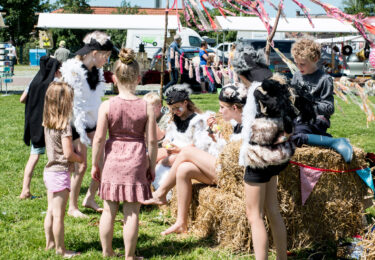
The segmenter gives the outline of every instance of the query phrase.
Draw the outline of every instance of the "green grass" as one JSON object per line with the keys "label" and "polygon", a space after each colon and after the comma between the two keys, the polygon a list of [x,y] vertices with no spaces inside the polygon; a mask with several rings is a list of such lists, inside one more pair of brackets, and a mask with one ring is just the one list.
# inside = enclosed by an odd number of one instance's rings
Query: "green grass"
{"label": "green grass", "polygon": [[[46,155],[42,156],[37,166],[31,185],[32,194],[41,198],[21,201],[18,197],[22,188],[23,170],[29,155],[29,147],[25,146],[22,140],[24,115],[24,105],[19,103],[19,94],[5,97],[0,96],[0,154],[1,162],[0,185],[0,259],[61,259],[52,252],[44,252],[44,242],[43,221],[47,205],[46,194],[42,174],[46,161]],[[150,259],[249,259],[249,255],[241,255],[217,248],[209,238],[202,239],[189,235],[182,237],[173,235],[164,238],[158,234],[173,223],[173,219],[161,215],[158,209],[154,207],[142,207],[140,218],[140,230],[136,253]],[[344,114],[337,109],[332,119],[331,133],[336,136],[348,137],[354,145],[361,147],[368,151],[375,151],[375,122],[367,129],[364,115],[357,106],[344,104],[340,99],[337,103],[343,108]],[[101,259],[101,251],[97,223],[100,215],[88,210],[82,211],[89,215],[89,219],[74,219],[66,216],[65,225],[65,239],[67,248],[83,252],[77,259]],[[218,111],[217,95],[192,95],[193,101],[203,110],[209,110]],[[123,251],[122,232],[121,224],[116,221],[113,244],[115,249]],[[80,204],[90,182],[90,176],[87,172],[81,189]],[[306,251],[297,253],[303,258]],[[118,213],[117,219],[121,219],[122,214]],[[92,164],[89,160],[88,167]]]}

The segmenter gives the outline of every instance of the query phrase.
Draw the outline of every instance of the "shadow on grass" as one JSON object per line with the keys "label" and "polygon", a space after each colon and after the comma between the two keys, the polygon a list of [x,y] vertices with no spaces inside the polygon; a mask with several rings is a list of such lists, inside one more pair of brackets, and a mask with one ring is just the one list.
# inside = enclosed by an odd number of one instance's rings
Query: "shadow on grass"
{"label": "shadow on grass", "polygon": [[180,238],[177,236],[171,235],[166,237],[154,236],[150,236],[142,233],[138,240],[137,251],[139,251],[139,255],[141,255],[146,258],[155,257],[160,257],[162,258],[172,256],[185,255],[193,251],[197,248],[203,247],[208,248],[215,246],[214,241],[209,238],[203,238],[191,240],[189,236],[185,239]]}

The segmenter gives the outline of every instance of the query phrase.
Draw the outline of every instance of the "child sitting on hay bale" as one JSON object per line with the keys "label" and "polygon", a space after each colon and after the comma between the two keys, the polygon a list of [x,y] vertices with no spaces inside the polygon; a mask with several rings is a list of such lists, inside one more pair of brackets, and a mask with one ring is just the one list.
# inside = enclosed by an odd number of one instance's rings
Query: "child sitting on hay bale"
{"label": "child sitting on hay bale", "polygon": [[[180,153],[178,154],[166,180],[153,195],[154,198],[144,203],[147,204],[166,204],[166,193],[176,185],[178,205],[178,214],[176,223],[172,226],[162,233],[162,235],[167,235],[171,233],[182,233],[187,231],[187,224],[188,212],[191,199],[192,189],[192,185],[191,180],[194,179],[206,184],[215,184],[217,179],[215,168],[216,157],[215,156],[196,147],[189,146],[182,149]],[[220,111],[225,121],[234,120],[238,123],[234,128],[234,133],[231,138],[232,140],[240,138],[242,115],[242,108],[246,100],[246,92],[242,91],[235,86],[230,85],[224,87],[221,91],[219,96],[220,104]],[[215,143],[209,150],[217,156],[226,142],[220,138],[220,134],[214,134],[216,122],[212,116],[208,121],[211,127],[209,130],[211,136]]]}
{"label": "child sitting on hay bale", "polygon": [[312,40],[308,39],[302,39],[293,44],[292,49],[292,54],[299,71],[294,75],[291,84],[307,88],[313,98],[314,102],[313,109],[316,115],[315,119],[309,122],[305,122],[298,117],[295,121],[295,129],[292,139],[297,146],[301,146],[305,144],[316,146],[322,146],[331,148],[343,156],[344,160],[348,163],[352,160],[353,154],[353,150],[348,140],[344,138],[334,138],[326,132],[330,125],[330,117],[334,112],[333,82],[331,76],[325,73],[322,69],[318,68],[317,64],[320,59],[321,49],[320,45]]}

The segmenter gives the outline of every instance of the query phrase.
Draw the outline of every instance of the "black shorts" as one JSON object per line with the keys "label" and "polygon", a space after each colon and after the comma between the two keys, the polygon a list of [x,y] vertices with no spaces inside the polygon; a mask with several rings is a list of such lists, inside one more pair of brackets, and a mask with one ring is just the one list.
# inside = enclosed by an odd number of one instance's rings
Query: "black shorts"
{"label": "black shorts", "polygon": [[[72,137],[73,141],[80,138],[80,136],[78,132],[77,132],[75,127],[73,125],[72,128]],[[96,126],[92,127],[94,128],[88,128],[84,129],[86,130],[86,133],[94,132],[96,130]]]}
{"label": "black shorts", "polygon": [[265,168],[252,168],[249,166],[247,166],[245,172],[244,176],[244,180],[245,182],[256,183],[264,183],[269,182],[272,177],[276,175],[279,175],[281,171],[285,169],[289,163],[290,162],[287,162],[282,164],[278,165],[269,166]]}

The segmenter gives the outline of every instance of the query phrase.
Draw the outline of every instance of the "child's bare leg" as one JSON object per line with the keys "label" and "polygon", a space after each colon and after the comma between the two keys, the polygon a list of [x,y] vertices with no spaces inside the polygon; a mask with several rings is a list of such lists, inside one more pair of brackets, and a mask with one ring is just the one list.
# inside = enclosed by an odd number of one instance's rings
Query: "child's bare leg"
{"label": "child's bare leg", "polygon": [[192,194],[192,184],[191,180],[194,179],[198,180],[200,182],[208,184],[212,184],[213,180],[207,177],[195,164],[189,162],[185,162],[180,164],[177,171],[177,178],[176,185],[178,206],[178,210],[176,223],[166,230],[160,234],[167,235],[171,233],[182,233],[187,231],[187,220]]}
{"label": "child's bare leg", "polygon": [[154,198],[147,201],[143,204],[166,204],[166,196],[169,191],[175,186],[176,182],[176,175],[177,169],[181,163],[186,162],[191,162],[195,164],[207,177],[213,180],[211,184],[215,183],[216,179],[215,167],[214,166],[216,159],[211,155],[195,147],[190,146],[182,149],[180,153],[178,153],[176,158],[165,180],[162,184],[156,191],[153,195]]}
{"label": "child's bare leg", "polygon": [[28,198],[32,196],[30,192],[30,185],[33,173],[33,171],[39,159],[40,155],[38,154],[30,154],[27,164],[26,164],[24,172],[23,185],[22,191],[19,197],[21,198],[19,199],[24,199]]}
{"label": "child's bare leg", "polygon": [[99,230],[100,234],[100,238],[103,252],[102,252],[104,257],[110,257],[115,255],[112,246],[113,235],[114,225],[115,218],[118,210],[119,204],[118,202],[108,201],[109,200],[104,200],[103,205],[104,203],[104,208],[100,219]]}
{"label": "child's bare leg", "polygon": [[[92,179],[88,190],[84,199],[82,205],[87,208],[90,208],[98,212],[102,212],[104,210],[103,209],[99,207],[95,200],[95,196],[97,192],[100,185],[101,184],[97,181]],[[99,163],[100,170],[101,169],[103,169],[104,161],[103,163],[104,158],[103,157],[105,156],[101,156]],[[88,135],[89,139],[90,137],[90,139],[92,143],[95,132],[92,132],[88,133]]]}
{"label": "child's bare leg", "polygon": [[53,232],[55,244],[56,253],[65,257],[68,257],[76,254],[75,252],[66,250],[64,240],[64,219],[67,202],[69,195],[69,191],[66,189],[60,192],[53,193],[52,202],[53,228]]}
{"label": "child's bare leg", "polygon": [[125,259],[129,260],[138,259],[140,258],[135,257],[135,253],[138,236],[139,220],[139,212],[141,204],[139,203],[133,203],[125,202],[123,206],[123,211],[125,224],[123,228],[123,234],[125,249]]}
{"label": "child's bare leg", "polygon": [[159,148],[158,150],[156,162],[158,163],[161,160],[169,156],[168,155],[167,149],[163,148]]}
{"label": "child's bare leg", "polygon": [[84,163],[79,164],[75,162],[75,173],[71,175],[71,189],[69,203],[68,215],[75,217],[87,217],[86,215],[81,212],[80,211],[78,207],[78,199],[82,182],[87,166],[87,147],[83,144],[81,143],[79,139],[73,142],[74,146],[74,149],[84,157],[83,159]]}
{"label": "child's bare leg", "polygon": [[273,240],[276,246],[277,258],[278,260],[282,260],[287,259],[287,237],[286,228],[282,217],[280,213],[279,203],[277,196],[277,176],[274,176],[266,185],[266,189],[265,208],[267,217],[270,223],[270,228],[272,232]]}
{"label": "child's bare leg", "polygon": [[44,227],[46,239],[46,250],[54,249],[55,247],[55,243],[53,233],[53,222],[52,205],[53,193],[47,191],[48,207],[46,215],[44,222]]}
{"label": "child's bare leg", "polygon": [[245,182],[244,186],[245,190],[245,194],[246,212],[249,223],[251,227],[252,238],[255,256],[256,260],[268,260],[268,238],[267,233],[263,219],[263,212],[265,197],[266,187],[266,183],[251,183]]}

